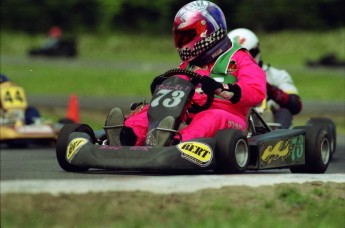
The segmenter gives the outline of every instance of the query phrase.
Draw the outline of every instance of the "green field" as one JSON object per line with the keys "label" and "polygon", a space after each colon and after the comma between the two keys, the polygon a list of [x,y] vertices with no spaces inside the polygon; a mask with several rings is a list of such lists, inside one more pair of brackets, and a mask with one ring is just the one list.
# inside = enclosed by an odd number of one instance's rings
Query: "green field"
{"label": "green field", "polygon": [[[74,93],[80,96],[94,96],[98,97],[107,96],[127,96],[146,97],[150,95],[149,87],[152,79],[156,76],[172,68],[177,67],[180,62],[171,37],[150,37],[146,35],[137,35],[111,34],[99,36],[85,34],[78,36],[78,45],[79,55],[76,59],[60,58],[55,59],[49,58],[28,58],[27,51],[33,47],[39,47],[46,39],[45,35],[32,35],[2,32],[1,37],[1,71],[19,84],[23,86],[29,95],[40,95],[44,96],[67,95]],[[332,53],[345,62],[345,29],[325,32],[316,32],[288,31],[276,33],[259,33],[263,58],[265,62],[279,68],[285,69],[290,73],[298,88],[303,101],[328,101],[345,102],[345,70],[337,68],[308,68],[305,63],[308,60],[317,60],[325,54]],[[102,112],[98,115],[88,114],[85,110],[81,113],[83,122],[89,123],[93,127],[99,127],[103,124],[106,113]],[[338,127],[339,132],[345,133],[345,116],[328,115],[326,117],[333,118]],[[42,110],[45,117],[56,119],[64,115],[65,109],[61,112]],[[309,116],[296,116],[295,126],[304,124]]]}
{"label": "green field", "polygon": [[[28,94],[47,95],[69,94],[73,92],[79,95],[105,96],[145,96],[149,95],[149,85],[155,76],[177,66],[180,62],[171,37],[155,37],[111,34],[101,37],[89,35],[83,35],[78,38],[79,56],[75,59],[63,59],[28,58],[27,52],[30,48],[40,46],[46,38],[42,35],[30,36],[23,34],[18,34],[2,32],[1,37],[1,71],[15,81],[24,86]],[[345,29],[321,33],[309,32],[284,32],[268,34],[258,34],[260,38],[262,53],[264,61],[276,67],[286,69],[292,76],[303,100],[326,100],[345,101],[345,70],[332,68],[309,68],[304,64],[308,59],[315,60],[328,53],[333,53],[345,62]]]}

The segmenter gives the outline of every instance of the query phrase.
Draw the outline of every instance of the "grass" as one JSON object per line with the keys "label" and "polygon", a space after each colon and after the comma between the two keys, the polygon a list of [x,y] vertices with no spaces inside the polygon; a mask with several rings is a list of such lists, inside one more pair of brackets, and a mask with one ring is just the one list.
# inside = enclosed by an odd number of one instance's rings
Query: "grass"
{"label": "grass", "polygon": [[93,193],[76,195],[72,194],[51,195],[47,194],[8,194],[2,195],[2,217],[1,226],[6,227],[106,227],[259,227],[293,228],[302,227],[328,228],[343,227],[345,223],[344,213],[345,193],[345,184],[310,182],[312,183],[290,185],[286,184],[256,188],[250,187],[225,187],[220,189],[204,190],[189,194],[153,194],[146,192],[125,192]]}
{"label": "grass", "polygon": [[[123,95],[132,96],[146,96],[150,94],[149,87],[152,79],[157,75],[171,68],[179,66],[179,59],[176,51],[173,46],[171,37],[155,37],[112,34],[100,37],[85,35],[79,37],[79,56],[75,59],[60,59],[29,58],[26,54],[31,47],[38,46],[44,42],[45,36],[32,36],[2,32],[1,39],[1,71],[15,81],[24,86],[29,94],[47,95],[66,94],[74,92],[80,95],[107,96]],[[301,97],[306,100],[330,100],[345,101],[345,69],[312,69],[305,66],[307,59],[315,60],[328,53],[334,53],[341,59],[345,60],[345,29],[341,29],[322,33],[306,32],[285,32],[269,34],[259,34],[264,61],[276,67],[286,69],[292,76],[299,90]]]}

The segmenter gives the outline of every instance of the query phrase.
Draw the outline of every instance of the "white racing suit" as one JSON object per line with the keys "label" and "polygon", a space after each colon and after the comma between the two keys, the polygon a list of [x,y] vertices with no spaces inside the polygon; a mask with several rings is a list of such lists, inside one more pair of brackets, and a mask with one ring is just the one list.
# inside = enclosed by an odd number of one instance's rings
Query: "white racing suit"
{"label": "white racing suit", "polygon": [[291,127],[292,123],[293,115],[298,114],[302,108],[302,104],[298,95],[298,91],[290,75],[287,71],[280,69],[275,68],[269,65],[263,64],[262,67],[266,74],[267,86],[267,103],[265,109],[272,111],[273,115],[274,122],[280,124],[282,128],[287,128]]}

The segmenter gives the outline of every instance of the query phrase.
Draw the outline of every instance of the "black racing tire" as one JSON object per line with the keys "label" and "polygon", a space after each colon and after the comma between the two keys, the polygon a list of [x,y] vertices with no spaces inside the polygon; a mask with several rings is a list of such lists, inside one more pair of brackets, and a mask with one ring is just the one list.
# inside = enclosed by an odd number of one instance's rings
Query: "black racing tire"
{"label": "black racing tire", "polygon": [[213,170],[217,173],[230,174],[243,173],[247,168],[249,162],[250,156],[250,152],[248,143],[247,138],[243,132],[239,130],[231,129],[225,129],[217,132],[215,136],[216,142],[216,151],[215,155],[216,159],[216,166]]}
{"label": "black racing tire", "polygon": [[73,165],[68,162],[66,158],[66,154],[68,145],[68,139],[70,134],[74,132],[81,132],[85,133],[89,135],[92,143],[96,143],[96,138],[94,132],[91,127],[85,124],[76,124],[70,123],[72,124],[66,124],[61,130],[58,136],[56,146],[56,154],[58,162],[61,168],[69,172],[85,172],[90,168],[88,167],[82,167]]}
{"label": "black racing tire", "polygon": [[330,140],[331,150],[331,159],[336,151],[336,127],[333,121],[327,118],[317,117],[313,117],[315,118],[310,118],[307,122],[306,126],[313,126],[318,125],[325,126],[327,129],[328,135]]}
{"label": "black racing tire", "polygon": [[289,168],[292,173],[325,173],[327,169],[330,162],[331,156],[330,140],[328,134],[327,129],[322,126],[316,125],[314,126],[305,126],[295,127],[295,129],[304,129],[306,133],[305,138],[305,164],[303,165],[293,166]]}
{"label": "black racing tire", "polygon": [[75,123],[75,121],[69,118],[62,118],[58,120],[58,123],[63,124],[68,124]]}

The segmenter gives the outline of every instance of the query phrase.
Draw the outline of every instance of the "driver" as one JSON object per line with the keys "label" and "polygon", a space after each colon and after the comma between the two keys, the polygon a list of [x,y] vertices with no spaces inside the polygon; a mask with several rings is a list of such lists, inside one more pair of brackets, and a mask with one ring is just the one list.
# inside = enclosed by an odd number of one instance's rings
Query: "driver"
{"label": "driver", "polygon": [[299,114],[302,109],[302,102],[298,94],[298,91],[290,75],[287,71],[273,67],[271,65],[263,63],[259,46],[259,40],[257,36],[250,30],[245,28],[239,28],[227,33],[231,40],[235,40],[240,43],[242,47],[246,48],[251,54],[261,68],[265,71],[267,78],[267,100],[268,98],[267,106],[272,110],[275,122],[280,124],[282,128],[290,128],[292,125],[293,115]]}
{"label": "driver", "polygon": [[[181,130],[182,141],[203,137],[213,137],[218,130],[229,128],[238,129],[242,131],[246,130],[246,120],[249,109],[258,105],[264,100],[266,93],[266,76],[264,72],[256,63],[252,56],[236,42],[232,42],[227,35],[226,21],[222,11],[216,4],[208,1],[193,1],[183,6],[176,14],[173,26],[174,43],[182,62],[179,68],[194,71],[202,76],[200,84],[191,101],[200,105],[205,103],[208,94],[213,93],[217,95],[209,109],[192,115],[183,114],[183,120],[190,124]],[[125,119],[124,115],[119,108],[115,108],[109,113],[105,125],[105,129],[109,145],[144,145],[148,129],[147,106],[143,107],[141,111],[136,113]],[[166,146],[171,144],[170,133],[158,130],[156,146]],[[159,123],[158,127],[172,129],[175,123],[172,117],[168,116]],[[151,85],[152,92],[165,78],[158,76],[153,81]],[[111,128],[116,125],[123,125],[123,128]]]}
{"label": "driver", "polygon": [[[25,119],[25,124],[29,125],[35,123],[36,118],[40,118],[40,114],[38,110],[34,107],[27,104],[25,93],[21,88],[17,88],[18,86],[6,76],[0,72],[0,87],[1,95],[5,96],[0,98],[0,122],[2,123],[15,122],[22,117],[24,121]],[[1,91],[4,90],[4,92]]]}

